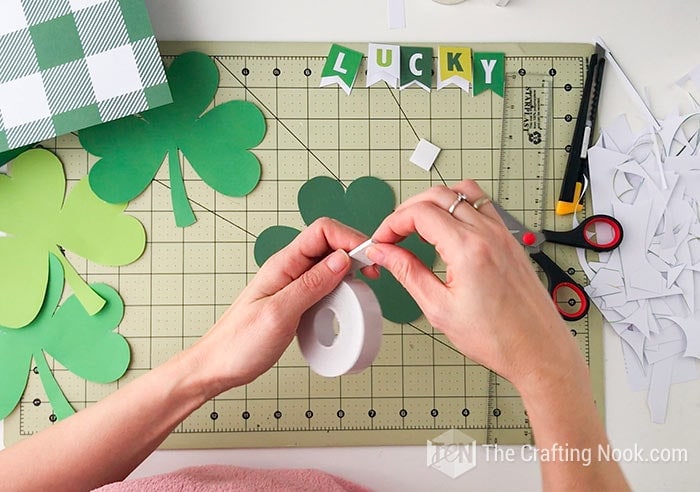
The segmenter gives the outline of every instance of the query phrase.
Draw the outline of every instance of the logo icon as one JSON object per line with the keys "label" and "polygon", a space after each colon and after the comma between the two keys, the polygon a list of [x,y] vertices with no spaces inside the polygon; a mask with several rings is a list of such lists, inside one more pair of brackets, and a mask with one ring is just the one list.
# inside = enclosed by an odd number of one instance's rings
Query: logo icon
{"label": "logo icon", "polygon": [[530,133],[528,137],[529,141],[534,144],[537,145],[541,143],[542,141],[542,136],[540,132],[539,131],[535,131],[531,133]]}
{"label": "logo icon", "polygon": [[427,466],[435,469],[454,479],[472,469],[476,466],[476,441],[472,437],[457,430],[452,429],[426,442]]}

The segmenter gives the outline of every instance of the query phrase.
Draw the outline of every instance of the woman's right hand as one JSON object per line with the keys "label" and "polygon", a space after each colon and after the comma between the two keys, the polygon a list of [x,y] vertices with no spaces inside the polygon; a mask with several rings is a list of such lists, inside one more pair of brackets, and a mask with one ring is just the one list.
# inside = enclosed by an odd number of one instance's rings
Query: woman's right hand
{"label": "woman's right hand", "polygon": [[[373,238],[378,244],[368,249],[366,256],[390,271],[407,289],[418,303],[431,324],[443,332],[464,355],[509,379],[520,392],[539,449],[555,451],[564,442],[569,448],[590,451],[609,444],[595,405],[585,361],[523,249],[504,225],[492,204],[485,203],[485,194],[474,181],[462,181],[451,188],[435,187],[406,201],[380,225]],[[540,461],[543,490],[630,490],[617,462],[596,456],[586,466],[574,460],[557,459]],[[395,244],[414,231],[434,246],[446,265],[446,279],[441,280],[411,253]],[[456,202],[457,192],[467,196],[468,203]],[[481,203],[477,210],[470,203]]]}
{"label": "woman's right hand", "polygon": [[[492,204],[486,201],[477,209],[470,205],[486,195],[474,181],[466,180],[448,188],[440,185],[413,197],[402,204],[383,222],[372,237],[376,243],[367,253],[370,259],[390,271],[414,298],[431,324],[444,333],[461,352],[471,359],[494,370],[518,386],[547,375],[567,373],[575,369],[584,369],[579,374],[585,374],[585,362],[523,248],[506,228]],[[395,244],[414,232],[434,246],[446,265],[446,278],[441,280],[411,253]],[[467,195],[469,202],[456,205],[453,215],[447,211],[456,198],[456,193]]]}

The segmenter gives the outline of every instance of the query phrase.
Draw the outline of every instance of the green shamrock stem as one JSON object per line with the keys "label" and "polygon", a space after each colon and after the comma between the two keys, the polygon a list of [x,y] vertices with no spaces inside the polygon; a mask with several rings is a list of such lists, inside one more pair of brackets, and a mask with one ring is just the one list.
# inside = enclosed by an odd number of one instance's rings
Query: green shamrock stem
{"label": "green shamrock stem", "polygon": [[56,246],[52,252],[60,262],[63,268],[66,280],[73,290],[75,294],[89,315],[94,315],[102,309],[106,301],[95,292],[75,270],[71,264],[57,246]]}
{"label": "green shamrock stem", "polygon": [[39,349],[33,354],[42,384],[51,404],[54,414],[59,421],[75,413],[75,411],[67,400],[63,392],[59,386],[48,365],[43,351]]}
{"label": "green shamrock stem", "polygon": [[186,227],[193,224],[196,220],[187,196],[179,158],[179,150],[176,148],[170,150],[168,154],[169,158],[169,177],[171,189],[171,198],[177,227]]}

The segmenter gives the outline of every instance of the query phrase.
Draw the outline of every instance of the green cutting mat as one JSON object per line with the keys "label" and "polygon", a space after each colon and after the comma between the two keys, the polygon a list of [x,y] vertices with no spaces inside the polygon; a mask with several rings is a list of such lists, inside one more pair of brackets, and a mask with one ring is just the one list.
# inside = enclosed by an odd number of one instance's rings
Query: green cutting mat
{"label": "green cutting mat", "polygon": [[[97,266],[77,257],[69,258],[89,282],[105,282],[117,288],[126,302],[126,315],[118,330],[129,339],[134,358],[124,379],[108,386],[86,382],[53,363],[56,378],[76,410],[89,405],[195,342],[208,329],[257,271],[252,252],[256,236],[270,225],[303,226],[295,199],[301,185],[314,176],[329,175],[347,184],[359,176],[373,175],[389,182],[399,202],[434,185],[474,177],[492,196],[498,192],[503,100],[489,92],[473,97],[454,87],[428,93],[420,89],[394,90],[381,83],[365,89],[363,70],[350,97],[336,87],[317,87],[330,44],[236,44],[191,43],[162,45],[166,63],[182,51],[197,49],[211,54],[222,76],[215,104],[242,98],[257,104],[266,114],[268,129],[264,142],[254,151],[262,162],[262,181],[248,197],[236,199],[217,194],[184,165],[186,185],[198,222],[184,231],[174,226],[166,174],[159,174],[154,184],[128,207],[145,225],[149,239],[145,254],[137,263],[118,269]],[[448,429],[460,429],[481,442],[529,443],[532,439],[527,417],[514,387],[461,355],[422,318],[408,325],[385,322],[382,351],[372,367],[360,374],[327,380],[311,372],[294,343],[277,365],[252,384],[226,392],[199,409],[174,431],[165,444],[166,448],[421,444]],[[554,217],[553,208],[575,122],[587,58],[593,52],[590,45],[470,44],[474,51],[505,51],[507,73],[523,77],[509,77],[508,90],[523,91],[529,73],[551,78],[552,88],[546,176],[536,182],[544,186],[546,210],[542,211],[526,185],[530,163],[522,157],[522,175],[504,188],[527,224],[563,229],[571,226],[571,219]],[[37,374],[32,370],[26,392],[17,410],[4,422],[7,445],[51,425],[51,411]],[[568,324],[590,366],[597,401],[602,412],[602,321],[593,309],[587,319]],[[95,159],[81,148],[74,134],[44,143],[63,159],[71,183],[84,176]],[[430,174],[408,162],[420,136],[443,148]],[[561,267],[574,269],[579,281],[584,281],[573,250],[566,248],[548,250]],[[366,53],[367,44],[349,46]],[[444,272],[444,264],[436,263],[435,272]],[[514,105],[505,111],[519,112]]]}

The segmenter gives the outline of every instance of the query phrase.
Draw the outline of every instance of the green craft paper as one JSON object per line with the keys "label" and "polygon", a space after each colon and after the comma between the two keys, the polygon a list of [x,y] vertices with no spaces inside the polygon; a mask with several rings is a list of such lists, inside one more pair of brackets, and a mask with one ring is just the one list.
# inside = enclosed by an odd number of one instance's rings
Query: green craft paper
{"label": "green craft paper", "polygon": [[105,300],[85,283],[62,253],[61,247],[96,263],[111,266],[125,265],[139,258],[145,249],[145,230],[138,220],[123,213],[126,204],[107,204],[91,192],[86,177],[78,182],[66,196],[66,182],[62,164],[54,154],[44,149],[32,149],[15,158],[7,175],[0,175],[0,228],[7,236],[0,239],[0,326],[20,328],[34,320],[42,305],[48,279],[48,254],[54,254],[62,264],[66,280],[88,313],[95,314],[103,307]]}
{"label": "green craft paper", "polygon": [[491,90],[502,97],[504,96],[505,78],[505,57],[504,53],[475,53],[473,55],[473,68],[474,72],[473,91],[473,95],[475,96],[486,90]]}
{"label": "green craft paper", "polygon": [[45,354],[49,355],[68,370],[81,378],[100,383],[108,383],[118,379],[125,373],[130,361],[130,349],[125,339],[113,331],[123,318],[124,304],[115,289],[103,284],[92,284],[92,288],[106,301],[104,308],[94,316],[88,316],[74,295],[70,295],[59,308],[58,304],[64,287],[63,270],[60,261],[52,254],[49,259],[49,281],[42,309],[32,323],[21,330],[10,329],[0,326],[0,419],[6,417],[16,406],[25,390],[32,358],[35,363],[46,394],[58,419],[65,418],[74,412],[54,377],[46,361]]}
{"label": "green craft paper", "polygon": [[[387,215],[393,211],[396,203],[394,194],[390,186],[382,180],[372,177],[362,177],[354,180],[345,191],[339,181],[326,177],[316,177],[304,184],[299,191],[298,196],[299,209],[305,224],[309,225],[318,218],[325,216],[333,218],[370,236],[376,229]],[[358,274],[373,290],[379,301],[385,319],[398,323],[412,322],[422,315],[419,307],[397,280],[387,271],[382,271],[380,279],[372,280]],[[272,226],[261,233],[255,243],[254,254],[257,264],[262,265],[270,256],[290,243],[300,231],[286,226]],[[432,266],[436,256],[434,248],[414,234],[399,244],[412,252],[427,266]]]}
{"label": "green craft paper", "polygon": [[220,193],[230,196],[243,196],[251,192],[260,180],[261,172],[259,161],[249,149],[258,146],[265,136],[266,127],[264,116],[256,106],[246,101],[229,101],[207,111],[217,91],[220,74],[215,64],[207,55],[197,52],[189,52],[177,56],[167,71],[174,103],[141,114],[80,131],[80,142],[87,151],[102,158],[91,168],[89,175],[90,186],[99,197],[110,203],[120,203],[132,200],[147,188],[167,155],[172,202],[176,224],[181,227],[189,226],[196,221],[185,190],[180,159],[180,151],[204,182]]}
{"label": "green craft paper", "polygon": [[286,226],[273,226],[262,231],[257,238],[254,247],[254,257],[257,264],[261,265],[270,257],[285,246],[291,243],[300,232],[298,229]]}
{"label": "green craft paper", "polygon": [[400,87],[403,88],[411,84],[415,83],[428,90],[430,89],[432,80],[433,54],[433,49],[430,47],[407,47],[402,46],[400,49]]}
{"label": "green craft paper", "polygon": [[22,153],[27,150],[31,148],[31,146],[26,146],[20,148],[7,151],[0,153],[0,167],[9,162]]}
{"label": "green craft paper", "polygon": [[303,185],[298,194],[298,203],[300,212],[305,223],[309,225],[319,218],[324,216],[331,217],[369,235],[375,231],[385,217],[393,211],[395,204],[394,193],[386,183],[380,179],[372,177],[360,177],[353,181],[345,191],[340,182],[329,177],[321,176],[312,179]]}

